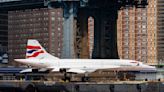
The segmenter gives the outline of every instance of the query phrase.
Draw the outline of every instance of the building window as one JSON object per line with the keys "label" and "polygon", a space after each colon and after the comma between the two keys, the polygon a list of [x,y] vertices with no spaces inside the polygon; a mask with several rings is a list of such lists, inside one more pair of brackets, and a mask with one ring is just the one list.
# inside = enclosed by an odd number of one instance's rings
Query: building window
{"label": "building window", "polygon": [[62,29],[58,27],[59,32],[60,30]]}
{"label": "building window", "polygon": [[55,19],[54,17],[51,18],[53,22]]}

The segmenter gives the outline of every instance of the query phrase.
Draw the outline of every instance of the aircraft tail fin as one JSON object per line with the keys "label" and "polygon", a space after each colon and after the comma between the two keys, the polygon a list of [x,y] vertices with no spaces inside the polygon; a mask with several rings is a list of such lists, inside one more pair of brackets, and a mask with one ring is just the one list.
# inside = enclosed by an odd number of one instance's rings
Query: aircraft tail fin
{"label": "aircraft tail fin", "polygon": [[53,56],[46,51],[40,44],[37,40],[33,39],[29,39],[27,42],[26,53],[26,58],[36,58],[41,59],[45,58],[54,59],[59,59],[57,57]]}

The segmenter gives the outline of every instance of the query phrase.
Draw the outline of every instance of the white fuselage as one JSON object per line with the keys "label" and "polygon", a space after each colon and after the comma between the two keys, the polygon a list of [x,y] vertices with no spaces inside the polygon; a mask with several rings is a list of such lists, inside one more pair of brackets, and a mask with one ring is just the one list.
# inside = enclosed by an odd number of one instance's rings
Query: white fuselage
{"label": "white fuselage", "polygon": [[40,68],[48,68],[65,69],[76,69],[85,70],[87,72],[93,72],[98,69],[107,69],[125,67],[135,67],[146,68],[150,68],[150,69],[154,68],[154,67],[146,65],[140,62],[137,62],[133,60],[129,60],[113,59],[108,60],[110,59],[59,59],[55,60],[47,59],[18,59],[15,61],[22,63],[33,66],[33,67]]}
{"label": "white fuselage", "polygon": [[[49,69],[53,72],[63,70],[63,69],[67,71],[66,72],[78,73],[93,72],[99,69],[107,69],[122,68],[124,69],[128,67],[132,68],[136,67],[142,69],[144,68],[149,69],[155,69],[155,67],[150,66],[134,60],[130,60],[114,59],[59,59],[59,58],[52,55],[47,52],[41,45],[37,40],[33,39],[29,39],[27,43],[26,52],[26,58],[28,59],[13,59],[16,61],[20,63],[27,64],[25,65],[36,67],[34,68],[40,69],[44,69],[42,68]],[[22,71],[20,72],[26,72],[31,71],[31,68],[30,68]]]}

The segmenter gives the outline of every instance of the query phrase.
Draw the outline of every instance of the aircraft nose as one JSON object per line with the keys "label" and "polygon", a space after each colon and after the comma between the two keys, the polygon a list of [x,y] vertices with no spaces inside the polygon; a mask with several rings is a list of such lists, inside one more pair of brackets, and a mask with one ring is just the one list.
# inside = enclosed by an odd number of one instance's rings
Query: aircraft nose
{"label": "aircraft nose", "polygon": [[156,72],[156,67],[148,65],[144,65],[143,67],[149,70],[155,70]]}

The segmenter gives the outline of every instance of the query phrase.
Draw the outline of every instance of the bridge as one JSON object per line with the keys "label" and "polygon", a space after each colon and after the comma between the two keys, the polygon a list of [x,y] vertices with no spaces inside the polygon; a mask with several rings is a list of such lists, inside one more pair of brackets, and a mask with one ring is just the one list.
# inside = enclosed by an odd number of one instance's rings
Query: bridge
{"label": "bridge", "polygon": [[59,7],[63,8],[63,14],[64,20],[63,27],[63,43],[62,54],[62,58],[90,58],[89,55],[90,57],[89,47],[87,43],[88,41],[88,34],[89,36],[88,27],[88,18],[92,17],[94,20],[94,43],[93,47],[92,56],[91,58],[104,58],[115,59],[119,58],[117,48],[117,24],[118,10],[122,9],[126,7],[132,7],[143,8],[148,4],[148,0],[4,0],[0,1],[0,11],[6,11],[27,9],[40,8],[50,8],[48,9],[55,8],[59,8]]}

